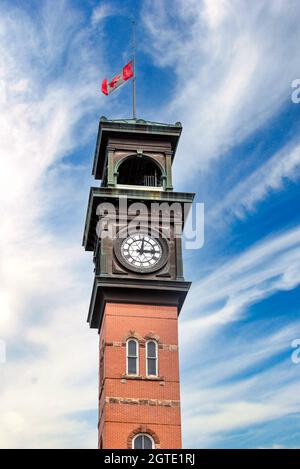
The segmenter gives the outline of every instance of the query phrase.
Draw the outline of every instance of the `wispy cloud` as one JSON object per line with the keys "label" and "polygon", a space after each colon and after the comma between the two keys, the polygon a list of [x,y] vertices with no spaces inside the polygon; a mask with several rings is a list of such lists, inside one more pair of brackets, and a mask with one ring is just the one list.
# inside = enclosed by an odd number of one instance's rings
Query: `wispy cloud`
{"label": "wispy cloud", "polygon": [[[260,317],[254,316],[249,307],[266,299],[279,292],[293,289],[300,285],[300,227],[268,237],[221,265],[215,265],[214,271],[194,284],[182,315],[180,331],[181,359],[185,366],[186,370],[183,380],[187,387],[183,392],[183,415],[185,443],[192,447],[223,446],[227,437],[230,445],[229,432],[246,430],[252,436],[248,446],[253,447],[256,426],[300,413],[298,369],[291,361],[291,341],[299,335],[300,327],[299,319],[288,318],[289,304],[286,311],[278,311],[279,319],[274,312],[264,308],[264,314]],[[228,328],[236,323],[235,334]],[[261,437],[268,441],[265,432]]]}
{"label": "wispy cloud", "polygon": [[[191,446],[201,447],[210,446],[226,439],[228,432],[246,429],[252,434],[252,441],[255,441],[255,426],[300,412],[298,369],[291,362],[290,356],[291,352],[290,343],[291,339],[299,328],[299,321],[293,321],[288,326],[278,327],[279,324],[272,325],[274,332],[266,333],[272,321],[268,324],[267,319],[263,319],[263,324],[245,325],[236,336],[230,336],[230,342],[225,344],[220,337],[200,342],[197,348],[197,365],[193,364],[198,370],[196,375],[192,370],[185,377],[184,382],[189,383],[189,389],[183,392],[184,430],[185,437]],[[280,354],[284,354],[285,359],[275,360]],[[276,361],[272,366],[267,365],[271,360]],[[193,380],[189,375],[193,373]]]}
{"label": "wispy cloud", "polygon": [[[90,47],[94,32],[79,11],[73,9],[70,2],[42,2],[35,18],[30,17],[24,8],[2,4],[0,8],[0,62],[0,124],[1,248],[0,336],[7,344],[7,363],[1,366],[0,392],[1,396],[0,441],[2,447],[96,447],[96,433],[88,418],[77,414],[87,412],[96,405],[97,336],[82,332],[90,293],[88,261],[81,252],[78,225],[67,227],[68,221],[72,222],[72,214],[80,205],[82,215],[87,195],[89,170],[85,169],[87,176],[78,182],[78,170],[76,160],[65,160],[71,152],[87,143],[91,131],[97,125],[95,112],[101,99],[97,89],[100,68],[106,65],[96,49]],[[55,233],[55,220],[60,220],[60,212],[66,204],[64,232]]]}
{"label": "wispy cloud", "polygon": [[281,149],[266,162],[259,166],[260,167],[235,186],[215,208],[209,212],[206,221],[209,224],[216,223],[223,218],[225,212],[227,222],[229,222],[229,217],[235,217],[242,218],[254,210],[258,204],[266,199],[275,192],[282,190],[287,181],[296,182],[300,176],[300,146],[298,142],[294,142]]}
{"label": "wispy cloud", "polygon": [[144,25],[151,38],[145,46],[158,65],[174,67],[175,72],[173,85],[174,89],[168,115],[179,119],[184,123],[184,132],[177,159],[177,180],[183,181],[196,175],[198,171],[205,169],[214,159],[219,158],[265,123],[278,112],[282,105],[290,100],[290,87],[292,79],[298,76],[298,61],[296,52],[300,37],[297,19],[299,12],[299,3],[292,1],[287,9],[285,3],[280,1],[272,2],[265,1],[248,3],[241,1],[214,1],[176,0],[169,9],[169,2],[147,2],[144,11]]}
{"label": "wispy cloud", "polygon": [[[83,326],[89,299],[92,274],[89,256],[80,253],[81,224],[90,180],[83,156],[78,163],[76,153],[89,139],[90,133],[96,131],[96,112],[105,113],[108,105],[113,106],[117,115],[120,105],[117,95],[108,103],[98,93],[99,71],[106,70],[107,65],[95,41],[95,30],[98,38],[105,18],[115,13],[111,3],[101,3],[88,13],[77,9],[70,2],[50,0],[42,3],[34,18],[21,6],[12,6],[7,3],[0,5],[0,181],[1,193],[0,336],[7,344],[7,363],[0,366],[0,444],[4,447],[96,447],[96,422],[91,423],[90,412],[97,406],[97,335]],[[289,95],[291,79],[299,75],[297,49],[300,37],[297,22],[300,5],[292,0],[288,9],[283,2],[244,3],[237,1],[212,1],[177,0],[172,2],[145,2],[143,13],[145,47],[155,60],[158,67],[170,67],[173,88],[170,106],[159,109],[166,121],[182,120],[184,124],[183,140],[178,152],[177,179],[186,182],[276,114]],[[184,403],[185,438],[190,444],[203,445],[214,441],[224,433],[299,411],[299,388],[294,386],[294,370],[279,364],[273,370],[257,372],[257,377],[239,377],[283,352],[298,322],[277,326],[266,334],[257,334],[257,323],[245,336],[231,337],[231,343],[223,351],[224,359],[217,361],[208,345],[229,325],[246,316],[249,306],[279,291],[293,288],[300,284],[300,228],[296,228],[271,236],[224,263],[214,260],[216,270],[195,282],[187,303],[181,326],[182,356],[190,359],[183,368],[185,375],[192,374]],[[294,143],[279,152],[233,189],[211,215],[231,209],[233,216],[241,217],[283,184],[286,177],[292,180],[298,177],[299,147]],[[246,338],[252,341],[244,352],[237,354]],[[274,391],[266,389],[266,381]],[[196,359],[190,356],[197,349]]]}
{"label": "wispy cloud", "polygon": [[112,7],[112,4],[106,3],[101,3],[94,9],[92,14],[91,21],[93,26],[98,25],[96,24],[100,23],[106,18],[116,13],[116,9]]}
{"label": "wispy cloud", "polygon": [[265,240],[258,243],[241,254],[227,261],[224,265],[216,266],[214,272],[202,279],[194,283],[186,307],[192,319],[182,324],[182,329],[188,343],[194,337],[207,334],[207,328],[214,328],[239,319],[250,305],[269,296],[278,290],[288,290],[296,287],[300,282],[300,271],[299,267],[300,253],[300,228],[297,227],[288,231],[269,237]]}

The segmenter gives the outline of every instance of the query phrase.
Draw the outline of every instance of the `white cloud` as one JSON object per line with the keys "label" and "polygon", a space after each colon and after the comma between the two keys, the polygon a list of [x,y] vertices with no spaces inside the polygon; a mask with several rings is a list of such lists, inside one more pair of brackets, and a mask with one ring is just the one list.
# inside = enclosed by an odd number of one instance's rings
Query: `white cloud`
{"label": "white cloud", "polygon": [[93,10],[91,21],[93,26],[94,26],[101,22],[106,18],[114,14],[114,9],[111,4],[105,3],[101,3],[100,5]]}
{"label": "white cloud", "polygon": [[[213,272],[194,283],[181,316],[180,337],[181,361],[186,364],[191,363],[184,375],[182,381],[185,386],[182,393],[184,433],[185,441],[190,447],[199,447],[212,446],[224,441],[228,432],[246,429],[255,441],[255,425],[266,423],[300,412],[299,385],[298,381],[299,369],[291,361],[291,341],[299,336],[300,322],[292,317],[288,318],[284,311],[277,308],[271,311],[264,310],[264,315],[252,317],[247,308],[279,291],[292,289],[300,285],[300,230],[299,226],[282,233],[278,233],[256,244],[222,265],[215,265]],[[228,325],[235,321],[240,321],[235,333],[229,333]],[[285,353],[285,360],[276,360]],[[262,438],[268,438],[263,433]],[[290,311],[289,304],[286,311]]]}
{"label": "white cloud", "polygon": [[[225,383],[221,382],[222,376],[211,385],[200,373],[199,379],[189,389],[183,392],[183,396],[189,395],[189,399],[183,398],[184,431],[185,439],[196,446],[201,447],[208,445],[212,445],[214,441],[219,441],[226,437],[226,432],[241,430],[253,426],[252,433],[255,440],[255,425],[265,423],[300,412],[299,385],[296,367],[286,361],[277,365],[268,371],[256,370],[255,377],[247,378],[232,379]],[[217,376],[220,367],[212,363],[209,370],[211,376]],[[204,368],[207,375],[209,374],[204,362],[198,364],[199,369]],[[232,374],[229,378],[235,378],[235,361],[231,368]],[[243,352],[240,357],[240,362],[248,356]],[[235,358],[236,351],[232,350],[233,356],[226,359]]]}
{"label": "white cloud", "polygon": [[185,309],[189,314],[189,319],[182,323],[183,340],[188,342],[200,336],[204,337],[208,332],[229,322],[239,320],[248,306],[263,299],[280,290],[289,290],[300,284],[300,271],[299,267],[300,253],[300,228],[296,227],[288,231],[274,235],[258,243],[239,255],[223,264],[214,268],[214,272],[195,282],[188,297]]}
{"label": "white cloud", "polygon": [[[84,414],[97,406],[97,333],[84,328],[92,277],[90,260],[80,249],[80,226],[70,227],[65,234],[55,234],[55,221],[62,210],[77,210],[85,205],[88,191],[72,163],[62,163],[63,158],[85,141],[90,131],[88,114],[99,107],[98,91],[99,69],[106,67],[97,50],[91,51],[88,26],[85,30],[81,15],[70,8],[70,3],[45,1],[43,14],[33,22],[22,9],[0,6],[0,142],[1,231],[0,300],[0,338],[7,341],[7,363],[0,367],[0,443],[4,447],[96,447],[97,427],[92,429]],[[182,177],[186,177],[197,154],[197,168],[208,163],[254,130],[278,110],[290,89],[289,81],[297,65],[296,45],[300,42],[298,27],[292,35],[285,34],[296,24],[297,16],[278,2],[253,4],[241,9],[239,2],[210,2],[177,1],[171,10],[178,15],[177,22],[167,16],[168,4],[160,2],[145,8],[145,24],[152,37],[151,48],[159,65],[174,65],[178,81],[174,99],[165,115],[182,119],[185,125],[184,139],[180,152],[179,167],[184,158]],[[299,281],[299,230],[295,229],[256,246],[195,285],[189,301],[194,303],[195,311],[182,326],[183,333],[194,339],[203,329],[209,339],[218,327],[239,317],[247,306],[277,290],[297,285]],[[220,387],[214,395],[208,381],[202,395],[193,389],[198,412],[190,421],[193,432],[204,432],[205,413],[209,395],[221,404],[208,418],[209,433],[229,429],[232,411],[241,414],[232,420],[231,428],[278,415],[275,408],[289,396],[282,387],[282,401],[270,400],[265,409],[241,393],[241,385],[230,390]],[[102,20],[112,13],[110,4],[101,4],[92,15],[91,24],[98,27]],[[252,349],[252,364],[269,355],[267,345],[257,356]],[[225,307],[218,309],[213,303],[223,300]],[[283,340],[271,338],[280,350]],[[224,376],[234,372],[223,365]],[[286,410],[297,409],[296,399]],[[86,126],[78,132],[78,123],[84,121]],[[200,311],[206,316],[194,319]],[[236,371],[240,365],[232,359]],[[217,368],[210,373],[217,377]],[[221,402],[221,393],[228,398]]]}
{"label": "white cloud", "polygon": [[[255,323],[251,325],[244,325],[235,337],[231,336],[226,346],[219,335],[219,340],[200,341],[197,351],[197,374],[193,374],[193,380],[189,375],[183,382],[189,383],[188,389],[184,388],[182,393],[184,430],[185,440],[196,447],[211,446],[222,440],[226,439],[227,432],[246,429],[255,441],[255,425],[266,423],[300,412],[298,369],[290,360],[290,339],[300,327],[299,321],[292,322],[287,326],[280,327],[270,321],[275,332],[268,334],[268,320],[264,319],[263,324]],[[284,352],[288,354],[286,359],[276,362],[275,358]],[[271,366],[265,366],[272,359],[276,363]],[[262,435],[268,442],[267,435]],[[188,361],[188,356],[183,358]]]}
{"label": "white cloud", "polygon": [[[91,131],[96,131],[96,116],[91,122],[91,114],[98,108],[101,98],[98,90],[99,68],[104,67],[104,63],[96,48],[90,50],[90,26],[84,28],[80,14],[71,7],[70,2],[44,2],[35,19],[29,17],[22,8],[0,5],[0,109],[0,186],[1,190],[0,303],[0,339],[6,343],[7,362],[0,367],[0,446],[8,447],[97,447],[97,423],[92,427],[84,413],[97,408],[97,333],[85,327],[92,275],[89,256],[85,255],[81,247],[81,226],[88,190],[90,168],[84,168],[87,177],[81,176],[79,185],[76,162],[61,163],[69,153],[87,142]],[[60,213],[64,209],[65,231],[56,233],[56,219],[62,223]],[[66,226],[75,211],[79,211],[80,220],[76,226]]]}
{"label": "white cloud", "polygon": [[226,212],[226,220],[229,221],[229,215],[242,218],[249,212],[253,211],[259,202],[263,201],[274,192],[282,190],[287,180],[296,182],[300,176],[300,147],[299,143],[293,142],[280,150],[275,154],[265,163],[234,187],[216,207],[208,213],[206,220],[207,224],[218,223],[223,218],[222,213]]}
{"label": "white cloud", "polygon": [[300,32],[297,23],[299,12],[299,3],[293,0],[287,9],[284,2],[272,2],[266,1],[246,3],[242,1],[218,1],[176,0],[170,9],[170,2],[147,2],[144,11],[144,25],[151,38],[145,46],[158,66],[174,66],[175,72],[174,80],[171,85],[175,87],[167,115],[170,121],[180,119],[184,125],[184,130],[175,164],[177,180],[181,182],[196,176],[197,172],[205,170],[212,161],[220,157],[238,143],[242,141],[276,114],[284,103],[290,102],[291,82],[298,74],[298,57],[297,50],[300,38]]}

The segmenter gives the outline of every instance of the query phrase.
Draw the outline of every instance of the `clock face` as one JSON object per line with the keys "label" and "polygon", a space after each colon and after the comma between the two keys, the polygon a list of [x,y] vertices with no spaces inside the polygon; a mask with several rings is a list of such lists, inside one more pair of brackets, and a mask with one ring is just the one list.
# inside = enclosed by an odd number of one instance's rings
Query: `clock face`
{"label": "clock face", "polygon": [[120,261],[130,269],[139,272],[149,272],[160,269],[166,259],[167,249],[163,241],[157,238],[155,238],[146,233],[141,232],[137,232],[132,234],[122,241],[117,253]]}

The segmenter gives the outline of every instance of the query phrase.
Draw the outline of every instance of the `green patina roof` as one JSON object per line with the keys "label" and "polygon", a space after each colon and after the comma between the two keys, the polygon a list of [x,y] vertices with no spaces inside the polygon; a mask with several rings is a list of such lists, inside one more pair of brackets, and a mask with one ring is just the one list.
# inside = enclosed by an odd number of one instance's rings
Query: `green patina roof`
{"label": "green patina roof", "polygon": [[176,127],[182,127],[182,124],[179,122],[174,123],[176,124],[160,123],[162,122],[147,121],[143,119],[108,119],[104,116],[103,115],[100,119],[101,122],[108,122],[124,124],[130,124],[134,125],[138,124],[142,125],[171,127],[175,126]]}

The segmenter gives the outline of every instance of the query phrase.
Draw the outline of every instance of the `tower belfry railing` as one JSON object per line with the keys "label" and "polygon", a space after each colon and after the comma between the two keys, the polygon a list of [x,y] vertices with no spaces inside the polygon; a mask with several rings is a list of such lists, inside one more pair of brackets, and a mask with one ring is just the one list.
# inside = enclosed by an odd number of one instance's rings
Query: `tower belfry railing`
{"label": "tower belfry railing", "polygon": [[148,186],[157,187],[157,180],[156,176],[150,175],[151,176],[147,176],[145,173],[144,180],[144,186]]}
{"label": "tower belfry railing", "polygon": [[159,187],[160,185],[159,181],[158,180],[156,172],[154,175],[144,175],[144,186],[153,187]]}

